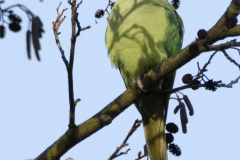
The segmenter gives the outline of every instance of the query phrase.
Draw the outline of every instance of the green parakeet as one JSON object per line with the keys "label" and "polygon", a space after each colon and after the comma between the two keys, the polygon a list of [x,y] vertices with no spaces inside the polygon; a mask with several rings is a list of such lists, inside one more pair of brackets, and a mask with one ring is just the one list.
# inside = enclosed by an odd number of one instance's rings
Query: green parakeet
{"label": "green parakeet", "polygon": [[[166,0],[117,0],[113,7],[108,19],[108,25],[106,33],[106,44],[109,56],[112,64],[119,69],[127,88],[134,87],[133,80],[136,77],[144,74],[153,67],[180,51],[182,45],[183,31],[183,24],[181,19],[176,12],[174,7]],[[168,104],[170,95],[169,94],[159,95],[151,95],[149,94],[135,103],[139,111],[142,116],[147,147],[151,160],[167,160],[167,147],[165,135],[165,124]],[[156,84],[155,84],[148,90],[155,91],[164,90],[173,88],[175,73],[172,73]]]}

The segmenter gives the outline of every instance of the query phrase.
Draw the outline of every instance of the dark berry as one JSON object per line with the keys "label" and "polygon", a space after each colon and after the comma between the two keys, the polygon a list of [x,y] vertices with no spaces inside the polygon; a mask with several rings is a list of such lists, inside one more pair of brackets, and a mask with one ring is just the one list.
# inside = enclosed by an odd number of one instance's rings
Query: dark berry
{"label": "dark berry", "polygon": [[178,126],[175,124],[171,122],[166,125],[166,130],[171,133],[177,133],[178,131]]}
{"label": "dark berry", "polygon": [[9,25],[9,29],[14,32],[17,32],[21,30],[21,26],[17,23],[10,23]]}

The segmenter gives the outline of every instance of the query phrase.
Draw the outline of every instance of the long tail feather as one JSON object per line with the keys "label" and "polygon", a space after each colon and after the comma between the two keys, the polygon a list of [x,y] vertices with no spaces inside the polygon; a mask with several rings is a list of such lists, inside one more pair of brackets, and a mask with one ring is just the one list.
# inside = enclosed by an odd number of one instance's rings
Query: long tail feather
{"label": "long tail feather", "polygon": [[162,111],[162,115],[161,115],[153,122],[149,122],[147,119],[148,123],[147,125],[146,122],[145,118],[143,118],[144,128],[144,130],[146,141],[147,146],[149,154],[151,160],[167,160],[167,147],[165,135],[165,122],[164,111]]}

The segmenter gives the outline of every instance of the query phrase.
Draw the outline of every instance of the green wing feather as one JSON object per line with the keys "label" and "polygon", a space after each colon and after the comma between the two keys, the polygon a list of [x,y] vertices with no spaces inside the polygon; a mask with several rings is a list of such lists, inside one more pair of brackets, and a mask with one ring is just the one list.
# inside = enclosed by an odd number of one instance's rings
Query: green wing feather
{"label": "green wing feather", "polygon": [[[170,3],[165,0],[117,0],[108,19],[108,26],[106,34],[106,44],[111,62],[117,69],[118,67],[124,80],[126,87],[128,88],[133,86],[132,81],[136,76],[145,74],[150,69],[176,53],[181,49],[183,34],[183,22]],[[141,99],[137,104],[143,119],[144,129],[145,136],[148,150],[151,160],[165,160],[167,159],[165,135],[164,128],[165,130],[165,122],[169,98],[169,93],[164,95],[148,95]],[[175,71],[150,89],[156,91],[163,89],[172,89],[175,75]]]}

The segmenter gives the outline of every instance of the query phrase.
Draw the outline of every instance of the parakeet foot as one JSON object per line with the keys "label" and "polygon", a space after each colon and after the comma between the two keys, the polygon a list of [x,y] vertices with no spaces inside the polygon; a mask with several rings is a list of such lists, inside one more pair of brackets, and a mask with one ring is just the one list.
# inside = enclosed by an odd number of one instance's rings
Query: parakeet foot
{"label": "parakeet foot", "polygon": [[133,79],[133,84],[137,89],[138,87],[141,91],[146,92],[148,91],[146,90],[145,90],[143,85],[141,81],[141,76],[139,75]]}

